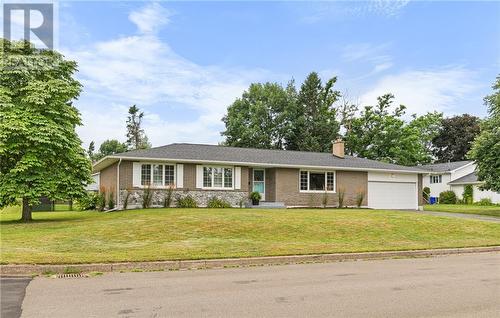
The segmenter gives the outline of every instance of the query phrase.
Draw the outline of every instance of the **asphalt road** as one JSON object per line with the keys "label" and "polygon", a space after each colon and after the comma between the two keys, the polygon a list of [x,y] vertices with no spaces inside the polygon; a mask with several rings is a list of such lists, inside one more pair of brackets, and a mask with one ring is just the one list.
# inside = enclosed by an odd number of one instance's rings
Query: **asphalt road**
{"label": "asphalt road", "polygon": [[419,259],[403,259],[245,268],[168,272],[130,273],[114,273],[92,278],[59,279],[37,278],[28,286],[23,306],[23,317],[284,317],[500,317],[500,252]]}
{"label": "asphalt road", "polygon": [[0,280],[0,317],[5,318],[16,318],[21,316],[21,307],[23,299],[25,295],[25,290],[32,278],[22,277],[1,277]]}

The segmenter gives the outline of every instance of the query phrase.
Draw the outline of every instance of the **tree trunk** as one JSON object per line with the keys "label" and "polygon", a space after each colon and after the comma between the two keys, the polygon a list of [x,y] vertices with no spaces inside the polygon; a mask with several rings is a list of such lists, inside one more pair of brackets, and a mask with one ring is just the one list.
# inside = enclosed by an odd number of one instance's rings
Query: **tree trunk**
{"label": "tree trunk", "polygon": [[69,210],[72,211],[73,211],[73,200],[69,200]]}
{"label": "tree trunk", "polygon": [[22,216],[21,220],[25,222],[27,222],[32,221],[32,207],[30,206],[27,198],[23,198],[22,212]]}

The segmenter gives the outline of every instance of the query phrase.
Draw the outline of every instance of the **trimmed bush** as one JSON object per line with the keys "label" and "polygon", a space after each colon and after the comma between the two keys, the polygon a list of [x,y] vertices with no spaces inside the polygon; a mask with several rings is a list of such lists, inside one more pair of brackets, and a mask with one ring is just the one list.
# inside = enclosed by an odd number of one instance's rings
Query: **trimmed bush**
{"label": "trimmed bush", "polygon": [[142,208],[144,208],[145,209],[150,207],[151,205],[153,194],[153,192],[150,186],[149,185],[145,187],[142,193]]}
{"label": "trimmed bush", "polygon": [[449,190],[448,191],[444,191],[439,194],[439,203],[442,204],[456,204],[457,200],[456,194],[453,191]]}
{"label": "trimmed bush", "polygon": [[474,203],[475,205],[484,206],[490,206],[495,205],[491,202],[493,201],[489,198],[483,198],[479,201]]}
{"label": "trimmed bush", "polygon": [[198,208],[196,200],[190,195],[189,194],[181,198],[181,196],[180,195],[176,197],[176,206],[179,208]]}
{"label": "trimmed bush", "polygon": [[223,199],[218,198],[214,196],[209,199],[207,203],[207,208],[231,208],[231,204],[225,200]]}
{"label": "trimmed bush", "polygon": [[170,207],[172,202],[172,197],[174,188],[170,186],[166,189],[163,203],[163,207],[166,208]]}
{"label": "trimmed bush", "polygon": [[471,185],[465,185],[464,187],[464,191],[462,196],[463,198],[463,202],[466,204],[472,204],[473,202],[473,186]]}

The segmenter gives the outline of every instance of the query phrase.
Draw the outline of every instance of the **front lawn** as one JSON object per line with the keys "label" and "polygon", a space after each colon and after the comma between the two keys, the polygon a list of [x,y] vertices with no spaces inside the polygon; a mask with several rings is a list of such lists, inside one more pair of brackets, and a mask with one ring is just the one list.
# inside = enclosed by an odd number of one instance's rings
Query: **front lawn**
{"label": "front lawn", "polygon": [[1,263],[77,263],[216,258],[325,253],[420,249],[475,246],[500,245],[500,224],[498,223],[399,212],[395,211],[346,209],[342,210],[300,209],[275,209],[271,210],[257,209],[155,209],[105,213],[93,212],[34,212],[34,222],[30,224],[17,222],[20,212],[12,209],[0,213]]}
{"label": "front lawn", "polygon": [[491,216],[500,217],[500,206],[484,206],[472,205],[450,204],[435,204],[433,205],[425,205],[424,208],[425,211],[451,212],[456,213],[462,213],[473,214],[486,215]]}

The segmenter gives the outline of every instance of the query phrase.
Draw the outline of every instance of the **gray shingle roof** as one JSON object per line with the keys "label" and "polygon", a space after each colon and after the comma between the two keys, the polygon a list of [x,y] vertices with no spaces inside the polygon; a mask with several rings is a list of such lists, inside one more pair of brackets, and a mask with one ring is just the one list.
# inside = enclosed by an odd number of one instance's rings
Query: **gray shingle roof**
{"label": "gray shingle roof", "polygon": [[475,172],[474,172],[454,180],[448,183],[449,184],[467,184],[477,183],[481,182],[479,181]]}
{"label": "gray shingle roof", "polygon": [[447,172],[452,171],[468,164],[472,162],[473,161],[455,161],[457,162],[452,162],[442,163],[423,165],[418,167],[418,168],[431,172]]}
{"label": "gray shingle roof", "polygon": [[169,145],[142,150],[136,150],[114,155],[109,157],[161,159],[169,159],[181,161],[185,160],[190,162],[195,160],[234,163],[263,164],[281,166],[299,166],[359,168],[417,172],[421,170],[414,167],[409,167],[349,156],[342,158],[334,156],[330,153],[324,153],[295,151],[275,150],[244,148],[199,144],[174,143]]}

